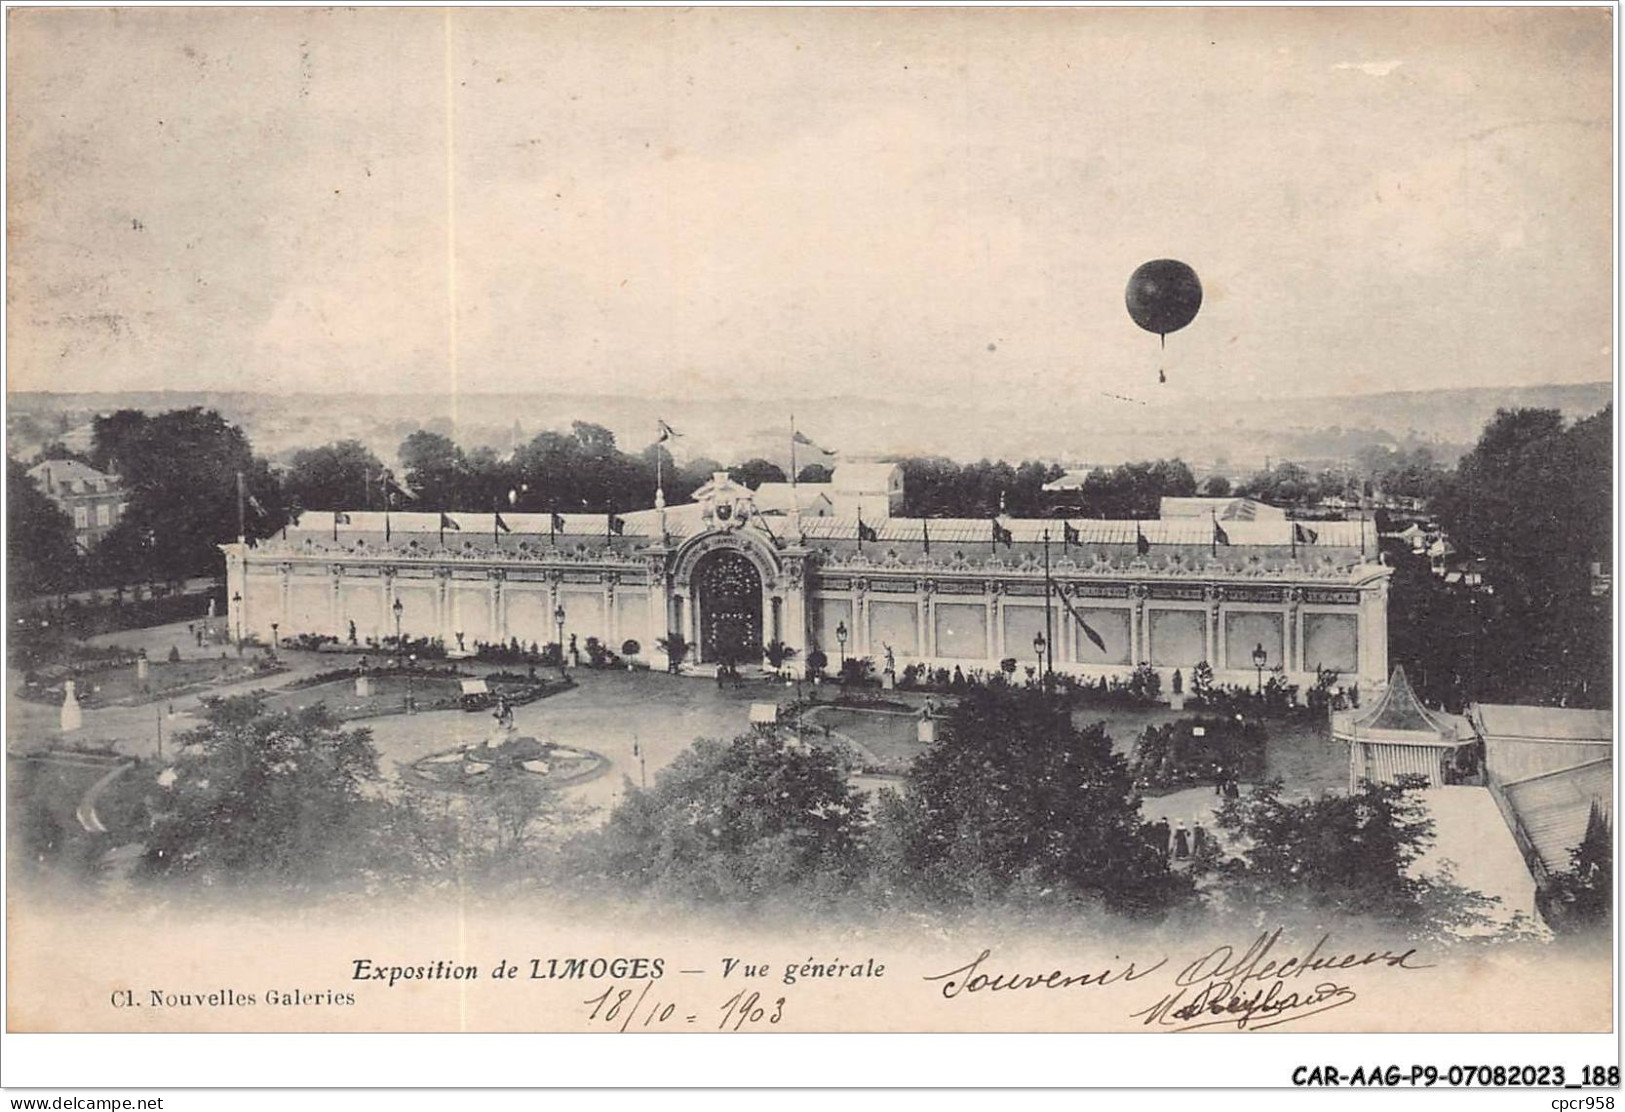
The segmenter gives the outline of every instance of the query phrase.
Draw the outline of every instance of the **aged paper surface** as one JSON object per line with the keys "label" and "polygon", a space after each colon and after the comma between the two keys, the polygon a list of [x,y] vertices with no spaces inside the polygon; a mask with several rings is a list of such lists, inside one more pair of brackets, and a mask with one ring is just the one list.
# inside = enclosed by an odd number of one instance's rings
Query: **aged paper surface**
{"label": "aged paper surface", "polygon": [[[360,438],[392,469],[396,444],[428,427],[505,458],[542,431],[589,420],[664,469],[715,456],[719,474],[685,500],[548,502],[554,458],[461,504],[396,503],[390,477],[341,506],[273,506],[278,528],[255,527],[263,490],[223,471],[219,609],[88,640],[222,667],[177,697],[63,708],[8,669],[8,1029],[20,1032],[1236,1032],[1599,1032],[1613,1029],[1612,948],[1548,930],[1509,813],[1470,754],[1481,719],[1419,704],[1449,743],[1361,734],[1353,695],[1395,691],[1376,525],[1363,502],[1307,525],[1222,519],[1096,521],[990,505],[910,519],[881,486],[843,507],[840,468],[891,457],[1038,458],[1080,468],[1187,453],[1256,469],[1240,429],[1315,428],[1294,450],[1332,468],[1335,426],[1424,427],[1455,403],[1421,399],[1376,417],[1341,397],[1479,388],[1561,390],[1565,418],[1589,417],[1611,394],[1611,13],[1604,10],[145,10],[10,10],[8,365],[9,454],[18,461],[116,409],[219,408],[284,473],[304,448]],[[1270,759],[1290,801],[1349,790],[1350,743],[1371,770],[1433,770],[1440,847],[1461,883],[1501,900],[1478,936],[1335,909],[1236,903],[1222,869],[1189,870],[1236,775],[1219,768],[1184,794],[1149,788],[1144,815],[1197,893],[1171,910],[1140,891],[1108,907],[1061,902],[1046,879],[961,879],[952,900],[900,896],[912,866],[832,895],[766,851],[743,872],[630,894],[606,892],[603,861],[686,851],[677,835],[583,865],[569,843],[653,786],[696,738],[750,735],[760,705],[817,702],[808,657],[867,657],[877,701],[799,719],[790,748],[850,732],[870,818],[908,778],[878,747],[902,718],[909,746],[959,698],[960,670],[1048,696],[1041,629],[1057,674],[1155,673],[1163,708],[1211,657],[1240,698],[1277,670],[1308,690],[1321,651],[1349,656],[1310,724],[1320,780],[1291,781],[1310,758]],[[492,802],[481,848],[406,880],[370,859],[303,876],[333,818],[318,814],[235,873],[161,862],[151,836],[99,841],[97,797],[146,806],[99,779],[126,759],[159,790],[210,790],[206,778],[158,780],[215,695],[316,677],[330,667],[420,675],[399,713],[368,719],[381,766],[358,800],[483,776],[500,745],[541,738],[529,772],[564,775],[540,834]],[[474,679],[475,641],[514,649],[499,668],[570,685],[533,703],[435,704],[405,631]],[[1122,311],[1130,272],[1165,255],[1189,259],[1202,276],[1194,325],[1136,329]],[[791,488],[788,517],[722,468],[789,449],[789,471],[836,456],[828,516]],[[725,690],[731,621],[754,650],[791,649]],[[381,841],[444,835],[470,814],[429,790],[434,815]],[[226,672],[280,637],[286,671],[247,681]],[[1581,737],[1553,775],[1611,758],[1611,738]],[[714,601],[733,588],[718,552],[762,593],[735,610]],[[76,795],[33,827],[29,791]],[[78,872],[37,863],[90,835]],[[1107,711],[1126,758],[1145,720]],[[1066,802],[1043,796],[1031,827],[1060,830]],[[945,696],[903,690],[940,665]],[[693,656],[679,663],[665,642],[687,630]],[[204,465],[181,444],[173,469]]]}

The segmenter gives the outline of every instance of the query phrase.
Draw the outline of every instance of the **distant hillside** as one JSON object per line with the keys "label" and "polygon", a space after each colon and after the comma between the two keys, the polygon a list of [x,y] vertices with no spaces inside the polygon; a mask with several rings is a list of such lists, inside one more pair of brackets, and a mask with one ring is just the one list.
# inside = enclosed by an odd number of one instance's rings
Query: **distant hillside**
{"label": "distant hillside", "polygon": [[16,393],[9,396],[8,451],[29,456],[46,438],[120,407],[154,411],[191,406],[211,407],[245,428],[259,452],[285,457],[300,447],[354,437],[388,460],[406,435],[423,426],[451,435],[466,447],[489,445],[503,452],[545,429],[567,429],[573,419],[609,426],[624,447],[637,449],[653,440],[656,419],[664,419],[685,435],[673,445],[680,459],[703,455],[731,463],[755,455],[787,457],[789,414],[808,437],[844,455],[935,454],[961,460],[1035,457],[1079,464],[1179,455],[1197,467],[1244,471],[1272,458],[1331,464],[1372,443],[1426,444],[1449,460],[1471,445],[1498,407],[1555,407],[1571,419],[1593,414],[1610,402],[1611,383],[1510,388],[1479,388],[1288,399],[1169,397],[1154,390],[1137,402],[1084,390],[1040,403],[1021,391],[995,398],[908,398],[817,397],[786,400],[695,398],[624,398],[568,393],[448,395],[283,395],[249,392],[161,392],[89,394]]}

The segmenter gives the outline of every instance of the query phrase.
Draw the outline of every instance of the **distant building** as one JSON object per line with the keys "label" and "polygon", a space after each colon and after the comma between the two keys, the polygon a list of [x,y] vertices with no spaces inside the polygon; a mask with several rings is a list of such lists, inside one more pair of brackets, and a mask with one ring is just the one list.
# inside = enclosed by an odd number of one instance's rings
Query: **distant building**
{"label": "distant building", "polygon": [[763,482],[754,492],[754,500],[757,512],[768,515],[787,515],[796,507],[804,517],[828,517],[834,512],[833,503],[827,493],[830,483],[815,483]]}
{"label": "distant building", "polygon": [[88,551],[101,541],[123,515],[127,502],[118,477],[105,474],[78,461],[63,459],[45,461],[34,466],[29,473],[44,494],[68,515],[73,524],[76,543],[81,550]]}
{"label": "distant building", "polygon": [[1552,875],[1569,869],[1572,851],[1580,845],[1591,822],[1611,822],[1613,786],[1613,722],[1609,711],[1476,703],[1468,708],[1468,718],[1484,745],[1489,786],[1536,882],[1544,886]]}
{"label": "distant building", "polygon": [[1159,516],[1164,519],[1203,517],[1215,517],[1221,521],[1284,521],[1287,517],[1286,510],[1246,497],[1163,497],[1160,502]]}
{"label": "distant building", "polygon": [[1059,477],[1042,485],[1042,491],[1048,493],[1068,493],[1082,491],[1089,477],[1095,469],[1088,467],[1068,469]]}
{"label": "distant building", "polygon": [[843,463],[835,468],[828,492],[836,514],[855,515],[861,513],[866,521],[877,522],[901,514],[904,506],[904,482],[901,465],[894,463]]}
{"label": "distant building", "polygon": [[[256,635],[314,633],[380,639],[395,631],[445,642],[545,642],[573,634],[615,645],[636,639],[656,667],[668,663],[658,642],[686,641],[688,665],[750,659],[774,641],[806,654],[883,660],[889,650],[899,666],[996,670],[1004,658],[1036,659],[1042,634],[1047,665],[1078,678],[1126,677],[1141,666],[1156,670],[1168,691],[1174,675],[1206,661],[1219,683],[1253,684],[1255,653],[1301,688],[1331,670],[1342,684],[1377,690],[1387,676],[1388,568],[1378,562],[1372,522],[1317,523],[1312,540],[1296,539],[1289,520],[1226,521],[1222,542],[1206,518],[1137,521],[1072,518],[911,518],[890,513],[903,481],[894,465],[863,465],[855,477],[847,464],[817,490],[835,503],[829,516],[763,513],[760,495],[719,472],[683,504],[604,514],[503,513],[503,532],[491,512],[305,512],[281,536],[225,549],[232,629]],[[840,503],[843,496],[863,504],[862,520]]]}

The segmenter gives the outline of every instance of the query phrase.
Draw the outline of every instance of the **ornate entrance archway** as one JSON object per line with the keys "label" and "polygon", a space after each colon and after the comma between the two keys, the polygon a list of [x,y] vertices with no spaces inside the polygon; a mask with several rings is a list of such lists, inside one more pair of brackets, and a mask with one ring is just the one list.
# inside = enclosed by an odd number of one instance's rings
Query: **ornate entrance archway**
{"label": "ornate entrance archway", "polygon": [[751,662],[760,657],[763,641],[763,585],[761,575],[754,562],[742,552],[732,549],[723,549],[704,555],[695,567],[693,579],[699,625],[701,660],[731,664]]}

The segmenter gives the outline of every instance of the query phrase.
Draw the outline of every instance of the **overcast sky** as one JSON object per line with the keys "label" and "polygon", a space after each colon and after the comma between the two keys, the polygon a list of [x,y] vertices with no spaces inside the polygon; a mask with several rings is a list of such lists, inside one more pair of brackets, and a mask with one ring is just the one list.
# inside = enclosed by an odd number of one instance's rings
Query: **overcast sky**
{"label": "overcast sky", "polygon": [[[1611,16],[1606,10],[1002,11],[87,10],[11,11],[9,381],[11,389],[562,390],[614,394],[961,396],[1032,388],[1270,395],[1604,380],[1611,376]],[[1191,263],[1207,290],[1200,316],[1168,342],[1169,387],[1154,387],[1158,341],[1128,320],[1123,285],[1139,262],[1169,255]]]}

